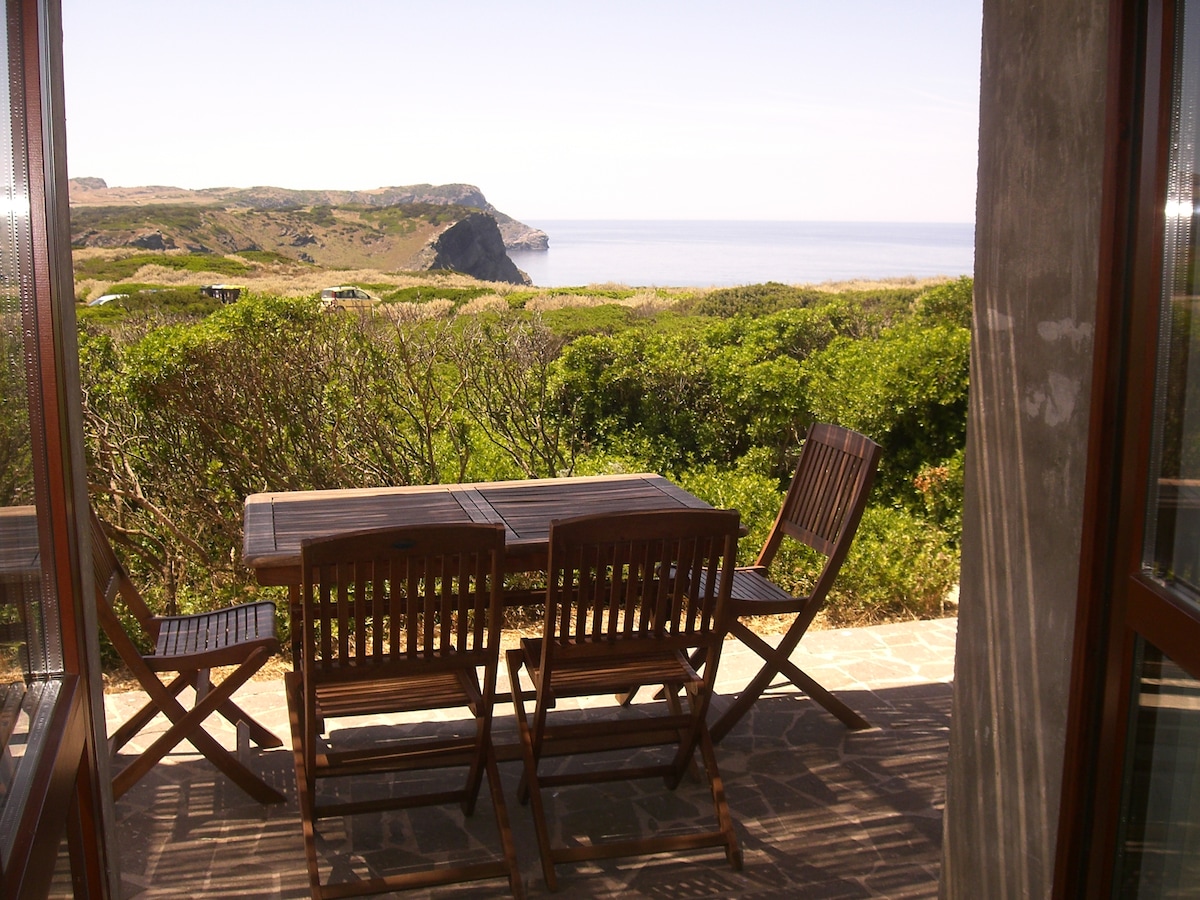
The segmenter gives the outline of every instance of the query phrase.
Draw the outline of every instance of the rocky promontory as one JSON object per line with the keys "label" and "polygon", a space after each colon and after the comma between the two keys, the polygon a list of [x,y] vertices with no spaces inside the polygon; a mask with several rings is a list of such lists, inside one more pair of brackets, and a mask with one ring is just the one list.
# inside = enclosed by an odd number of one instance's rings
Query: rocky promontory
{"label": "rocky promontory", "polygon": [[293,208],[349,206],[384,207],[421,204],[468,207],[491,214],[495,218],[507,250],[547,250],[548,238],[545,232],[522,223],[495,208],[477,186],[466,184],[392,186],[365,190],[304,190],[262,186],[247,188],[210,188],[195,190],[166,186],[109,187],[104,179],[95,177],[70,178],[70,200],[72,207],[140,205],[151,203],[178,203],[223,204],[227,206],[261,210],[277,210]]}
{"label": "rocky promontory", "polygon": [[530,284],[528,276],[519,270],[507,255],[500,232],[493,217],[483,213],[476,213],[467,216],[445,230],[421,252],[421,264],[418,268],[432,270],[451,270],[463,272],[481,280]]}
{"label": "rocky promontory", "polygon": [[505,249],[546,249],[546,234],[512,219],[492,207],[477,187],[469,185],[420,185],[359,191],[297,190],[267,187],[192,190],[166,186],[110,187],[100,178],[74,178],[70,183],[73,246],[221,254],[258,252],[329,268],[372,268],[384,271],[451,269],[482,279],[524,284],[529,280],[510,260]]}

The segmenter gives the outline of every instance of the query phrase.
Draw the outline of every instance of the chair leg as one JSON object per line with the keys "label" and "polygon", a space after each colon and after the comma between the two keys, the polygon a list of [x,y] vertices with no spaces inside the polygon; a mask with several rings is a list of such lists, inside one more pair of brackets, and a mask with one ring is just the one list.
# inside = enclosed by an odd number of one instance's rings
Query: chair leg
{"label": "chair leg", "polygon": [[[698,778],[700,773],[694,757],[695,740],[689,728],[682,728],[679,733],[679,747],[673,765],[674,773],[664,777],[664,785],[673,792],[678,786],[685,771]],[[679,699],[679,687],[664,684],[656,696],[662,697],[666,702],[669,712],[674,716],[683,716],[683,709]],[[694,699],[689,693],[689,705],[694,704]]]}
{"label": "chair leg", "polygon": [[[242,709],[232,700],[227,700],[218,707],[217,711],[235,727],[242,721],[248,727],[250,740],[263,749],[281,747],[284,742]],[[126,720],[109,738],[109,752],[115,754],[143,729],[161,711],[154,702],[149,702]],[[197,688],[197,672],[178,674],[166,687],[172,696],[177,696],[188,686]],[[198,699],[206,691],[197,691]]]}
{"label": "chair leg", "polygon": [[740,621],[736,619],[729,631],[761,657],[765,663],[733,704],[719,718],[710,731],[713,742],[718,744],[740,720],[769,685],[776,675],[784,670],[792,681],[852,730],[859,730],[870,727],[869,723],[790,662],[789,657],[807,629],[808,622],[795,622],[776,647],[772,647]]}
{"label": "chair leg", "polygon": [[490,728],[490,717],[476,716],[476,736],[475,743],[476,751],[469,766],[464,791],[464,796],[460,805],[464,815],[468,816],[473,815],[486,765],[486,757],[491,739],[486,737]]}
{"label": "chair leg", "polygon": [[867,720],[822,686],[806,673],[789,660],[781,662],[780,673],[786,676],[799,688],[805,692],[814,700],[842,722],[850,731],[866,730],[872,726]]}
{"label": "chair leg", "polygon": [[506,654],[521,747],[524,772],[518,797],[524,793],[531,806],[544,879],[548,890],[557,890],[557,881],[554,866],[553,856],[537,774],[538,762],[534,753],[534,744],[519,684],[519,673],[524,654],[515,648]]}
{"label": "chair leg", "polygon": [[218,707],[217,711],[228,721],[236,727],[240,722],[247,727],[250,740],[257,746],[262,749],[274,748],[283,746],[283,740],[273,733],[247,713],[232,700],[227,700]]}
{"label": "chair leg", "polygon": [[516,848],[508,816],[494,747],[489,736],[487,740],[485,764],[497,827],[500,834],[503,856],[509,872],[509,886],[514,900],[524,900],[524,890],[517,858]]}
{"label": "chair leg", "polygon": [[306,766],[304,750],[303,701],[300,675],[296,671],[284,675],[296,778],[298,799],[311,897],[316,898],[321,897],[321,887],[315,837],[315,817],[314,784]]}
{"label": "chair leg", "polygon": [[736,837],[732,817],[729,811],[716,759],[712,740],[708,730],[702,722],[698,738],[698,742],[708,778],[709,785],[720,830],[725,839],[726,853],[727,860],[734,871],[741,871],[743,866],[743,854]]}
{"label": "chair leg", "polygon": [[[114,731],[108,740],[110,754],[115,754],[143,729],[160,711],[158,704],[151,700],[132,715]],[[176,697],[187,687],[192,684],[191,677],[194,673],[181,672],[164,688],[171,697]]]}
{"label": "chair leg", "polygon": [[203,729],[202,723],[210,715],[261,666],[268,656],[267,650],[260,647],[235,671],[189,710],[185,709],[151,673],[142,685],[173,724],[145,752],[113,778],[114,798],[118,798],[180,742],[185,739],[251,796],[263,803],[285,802],[284,796],[253,774]]}

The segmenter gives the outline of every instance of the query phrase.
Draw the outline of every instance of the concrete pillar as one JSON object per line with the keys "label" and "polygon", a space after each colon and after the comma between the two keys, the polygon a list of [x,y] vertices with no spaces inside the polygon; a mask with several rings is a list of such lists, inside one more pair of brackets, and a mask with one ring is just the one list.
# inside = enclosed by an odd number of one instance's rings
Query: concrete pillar
{"label": "concrete pillar", "polygon": [[978,900],[1049,896],[1053,873],[1076,598],[1098,267],[1108,5],[1100,0],[1023,3],[984,0],[975,294],[960,611],[944,835],[942,897]]}

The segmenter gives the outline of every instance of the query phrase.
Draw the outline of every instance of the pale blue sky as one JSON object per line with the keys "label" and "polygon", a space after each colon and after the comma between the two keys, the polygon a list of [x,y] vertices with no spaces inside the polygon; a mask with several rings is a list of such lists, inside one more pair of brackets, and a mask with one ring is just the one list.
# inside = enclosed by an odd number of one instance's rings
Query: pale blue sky
{"label": "pale blue sky", "polygon": [[978,121],[981,0],[935,0],[838,3],[827,0],[686,0],[505,0],[250,0],[179,3],[156,0],[63,0],[69,174],[102,177],[111,185],[250,186],[363,189],[387,185],[462,182],[478,185],[495,206],[518,219],[593,218],[896,221],[973,221]]}

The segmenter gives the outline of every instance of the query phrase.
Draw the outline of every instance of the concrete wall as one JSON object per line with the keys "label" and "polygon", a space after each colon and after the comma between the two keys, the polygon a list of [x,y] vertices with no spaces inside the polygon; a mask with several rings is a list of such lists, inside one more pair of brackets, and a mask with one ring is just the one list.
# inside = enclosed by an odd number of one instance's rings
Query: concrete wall
{"label": "concrete wall", "polygon": [[1097,279],[1108,5],[1100,0],[1019,3],[984,0],[974,325],[960,613],[944,835],[942,897],[976,899],[1048,896],[1052,885],[1076,593]]}

